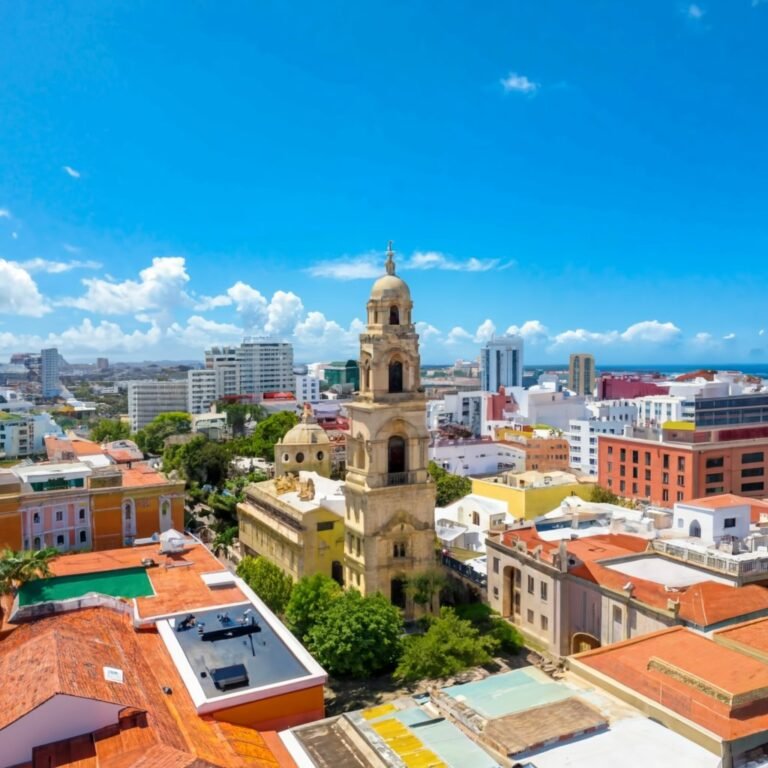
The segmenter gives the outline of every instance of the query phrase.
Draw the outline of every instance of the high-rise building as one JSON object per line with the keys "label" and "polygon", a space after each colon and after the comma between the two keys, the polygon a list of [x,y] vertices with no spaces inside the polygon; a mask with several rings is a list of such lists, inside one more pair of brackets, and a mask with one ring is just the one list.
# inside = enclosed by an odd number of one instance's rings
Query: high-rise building
{"label": "high-rise building", "polygon": [[44,398],[52,398],[57,396],[60,390],[59,377],[59,354],[57,348],[49,348],[41,350],[41,393]]}
{"label": "high-rise building", "polygon": [[128,413],[132,431],[136,432],[162,413],[175,412],[188,412],[188,383],[186,379],[166,381],[151,380],[130,382],[128,386]]}
{"label": "high-rise building", "polygon": [[434,566],[434,520],[435,488],[427,472],[429,435],[426,424],[426,398],[421,388],[418,337],[411,316],[413,306],[408,286],[396,273],[391,244],[387,254],[386,274],[375,282],[367,306],[367,328],[360,338],[360,392],[347,407],[350,425],[347,444],[346,505],[346,530],[344,560],[344,583],[366,594],[380,592],[411,616],[418,612],[412,597],[406,590],[406,583],[415,575]]}
{"label": "high-rise building", "polygon": [[595,387],[595,364],[593,355],[585,353],[570,354],[569,367],[569,389],[579,395],[593,395]]}
{"label": "high-rise building", "polygon": [[490,392],[497,392],[500,386],[509,387],[522,387],[523,353],[523,339],[519,336],[504,335],[506,336],[492,338],[481,348],[480,361],[481,389]]}
{"label": "high-rise building", "polygon": [[213,404],[218,398],[218,372],[213,369],[204,368],[190,370],[187,375],[188,393],[188,411],[192,414],[200,414],[208,412]]}
{"label": "high-rise building", "polygon": [[108,358],[104,357],[96,357],[96,366],[98,370],[104,370],[109,368],[109,362]]}
{"label": "high-rise building", "polygon": [[293,392],[295,385],[293,366],[293,349],[291,344],[267,339],[246,338],[240,346],[213,347],[205,351],[205,367],[217,371],[218,379],[218,397],[234,395],[256,395],[268,392]]}

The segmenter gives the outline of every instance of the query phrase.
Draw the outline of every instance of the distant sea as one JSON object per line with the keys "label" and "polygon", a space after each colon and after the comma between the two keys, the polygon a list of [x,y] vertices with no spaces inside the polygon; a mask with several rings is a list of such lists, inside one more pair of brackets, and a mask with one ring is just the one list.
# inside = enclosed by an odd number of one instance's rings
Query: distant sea
{"label": "distant sea", "polygon": [[[658,373],[666,377],[683,374],[688,372],[700,370],[709,370],[724,371],[728,370],[739,371],[762,378],[768,378],[768,362],[761,363],[711,363],[689,364],[660,364],[656,365],[642,364],[607,365],[596,365],[596,369],[600,373]],[[563,364],[525,365],[526,370],[536,369],[557,370],[568,370],[568,363]]]}

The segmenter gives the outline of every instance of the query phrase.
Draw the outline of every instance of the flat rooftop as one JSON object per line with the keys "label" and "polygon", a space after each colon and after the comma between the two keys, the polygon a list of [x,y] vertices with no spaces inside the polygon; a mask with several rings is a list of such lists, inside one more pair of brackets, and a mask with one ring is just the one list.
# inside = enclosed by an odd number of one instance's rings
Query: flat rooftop
{"label": "flat rooftop", "polygon": [[188,615],[195,617],[186,622],[182,616],[171,622],[177,640],[207,698],[214,698],[229,692],[239,692],[285,682],[311,674],[287,647],[252,604],[245,603],[225,609],[213,609]]}
{"label": "flat rooftop", "polygon": [[709,571],[704,571],[658,555],[647,554],[637,557],[629,557],[622,560],[602,563],[605,567],[628,576],[662,584],[667,587],[677,588],[690,586],[704,582],[713,582],[732,586],[732,580],[718,576]]}
{"label": "flat rooftop", "polygon": [[207,585],[202,574],[220,573],[226,576],[229,572],[203,544],[188,538],[188,544],[183,552],[170,555],[160,554],[160,543],[155,543],[103,551],[78,553],[57,557],[51,564],[51,570],[54,576],[97,573],[139,567],[145,559],[152,559],[158,566],[145,569],[155,595],[135,598],[139,619],[145,621],[151,618],[239,603],[248,599],[234,583],[222,585]]}

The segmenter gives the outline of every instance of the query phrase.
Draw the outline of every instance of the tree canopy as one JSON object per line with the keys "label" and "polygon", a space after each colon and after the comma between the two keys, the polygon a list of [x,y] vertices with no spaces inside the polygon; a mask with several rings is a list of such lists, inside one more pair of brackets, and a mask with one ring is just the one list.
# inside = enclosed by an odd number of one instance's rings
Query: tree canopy
{"label": "tree canopy", "polygon": [[246,422],[250,419],[258,422],[267,417],[267,413],[263,406],[256,404],[247,404],[235,402],[229,402],[221,401],[217,403],[217,411],[225,413],[227,417],[227,421],[233,436],[237,437],[245,434],[245,428]]}
{"label": "tree canopy", "polygon": [[143,452],[150,454],[157,455],[162,454],[165,440],[172,435],[188,433],[191,429],[191,419],[189,413],[179,412],[161,413],[142,429],[135,434],[136,443]]}
{"label": "tree canopy", "polygon": [[471,493],[471,482],[468,478],[453,474],[439,466],[435,462],[430,461],[428,467],[429,473],[436,485],[436,505],[440,507],[444,507]]}
{"label": "tree canopy", "polygon": [[592,489],[590,496],[590,501],[597,503],[604,503],[619,504],[619,497],[610,490],[596,484]]}
{"label": "tree canopy", "polygon": [[498,646],[497,640],[491,637],[483,637],[470,621],[462,619],[450,608],[442,608],[439,617],[432,619],[425,635],[409,637],[405,644],[403,653],[395,672],[395,677],[407,681],[439,678],[454,674],[471,667],[491,661],[491,655]]}
{"label": "tree canopy", "polygon": [[46,578],[52,575],[49,564],[51,560],[60,553],[54,548],[50,547],[39,550],[32,550],[14,551],[10,549],[4,549],[0,555],[0,594],[8,594],[15,591],[26,582],[40,578]]}
{"label": "tree canopy", "polygon": [[279,567],[263,557],[255,557],[245,556],[237,566],[237,575],[243,578],[247,583],[273,612],[282,615],[290,598],[293,585],[291,577],[284,573]]}
{"label": "tree canopy", "polygon": [[233,452],[243,456],[254,456],[263,458],[269,461],[274,461],[274,446],[277,441],[282,439],[289,430],[299,422],[296,413],[286,411],[270,415],[258,423],[252,435],[248,438],[238,440],[233,446]]}
{"label": "tree canopy", "polygon": [[167,472],[175,469],[180,471],[189,483],[195,482],[202,485],[222,486],[228,477],[230,462],[229,450],[224,445],[212,441],[203,435],[199,435],[194,437],[186,443],[168,446],[163,452],[163,470]]}
{"label": "tree canopy", "polygon": [[330,607],[331,603],[342,595],[342,590],[338,583],[326,575],[318,573],[312,576],[304,577],[295,584],[285,611],[286,622],[293,633],[303,642],[307,642],[310,631]]}
{"label": "tree canopy", "polygon": [[401,637],[403,629],[403,621],[400,610],[379,593],[364,597],[356,590],[351,589],[331,601],[327,609],[309,632],[309,649],[321,665],[333,675],[340,677],[365,678],[388,669],[395,665],[401,651]]}
{"label": "tree canopy", "polygon": [[126,439],[130,437],[130,426],[119,419],[100,419],[91,430],[90,436],[93,441],[100,443]]}

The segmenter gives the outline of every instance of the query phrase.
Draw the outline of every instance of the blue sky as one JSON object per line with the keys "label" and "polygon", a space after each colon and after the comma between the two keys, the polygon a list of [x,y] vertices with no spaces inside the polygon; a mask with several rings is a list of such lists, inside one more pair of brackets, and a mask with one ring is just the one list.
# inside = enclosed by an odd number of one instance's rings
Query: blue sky
{"label": "blue sky", "polygon": [[0,320],[0,356],[55,343],[73,361],[105,354],[114,359],[201,358],[206,345],[266,333],[294,340],[300,361],[355,356],[368,291],[383,262],[386,240],[394,239],[399,272],[411,285],[426,363],[474,356],[485,337],[511,330],[524,333],[528,362],[563,361],[571,351],[594,351],[599,363],[728,362],[768,360],[768,259],[768,52],[768,0],[731,0],[616,2],[386,2],[117,3],[4,3],[0,9]]}

